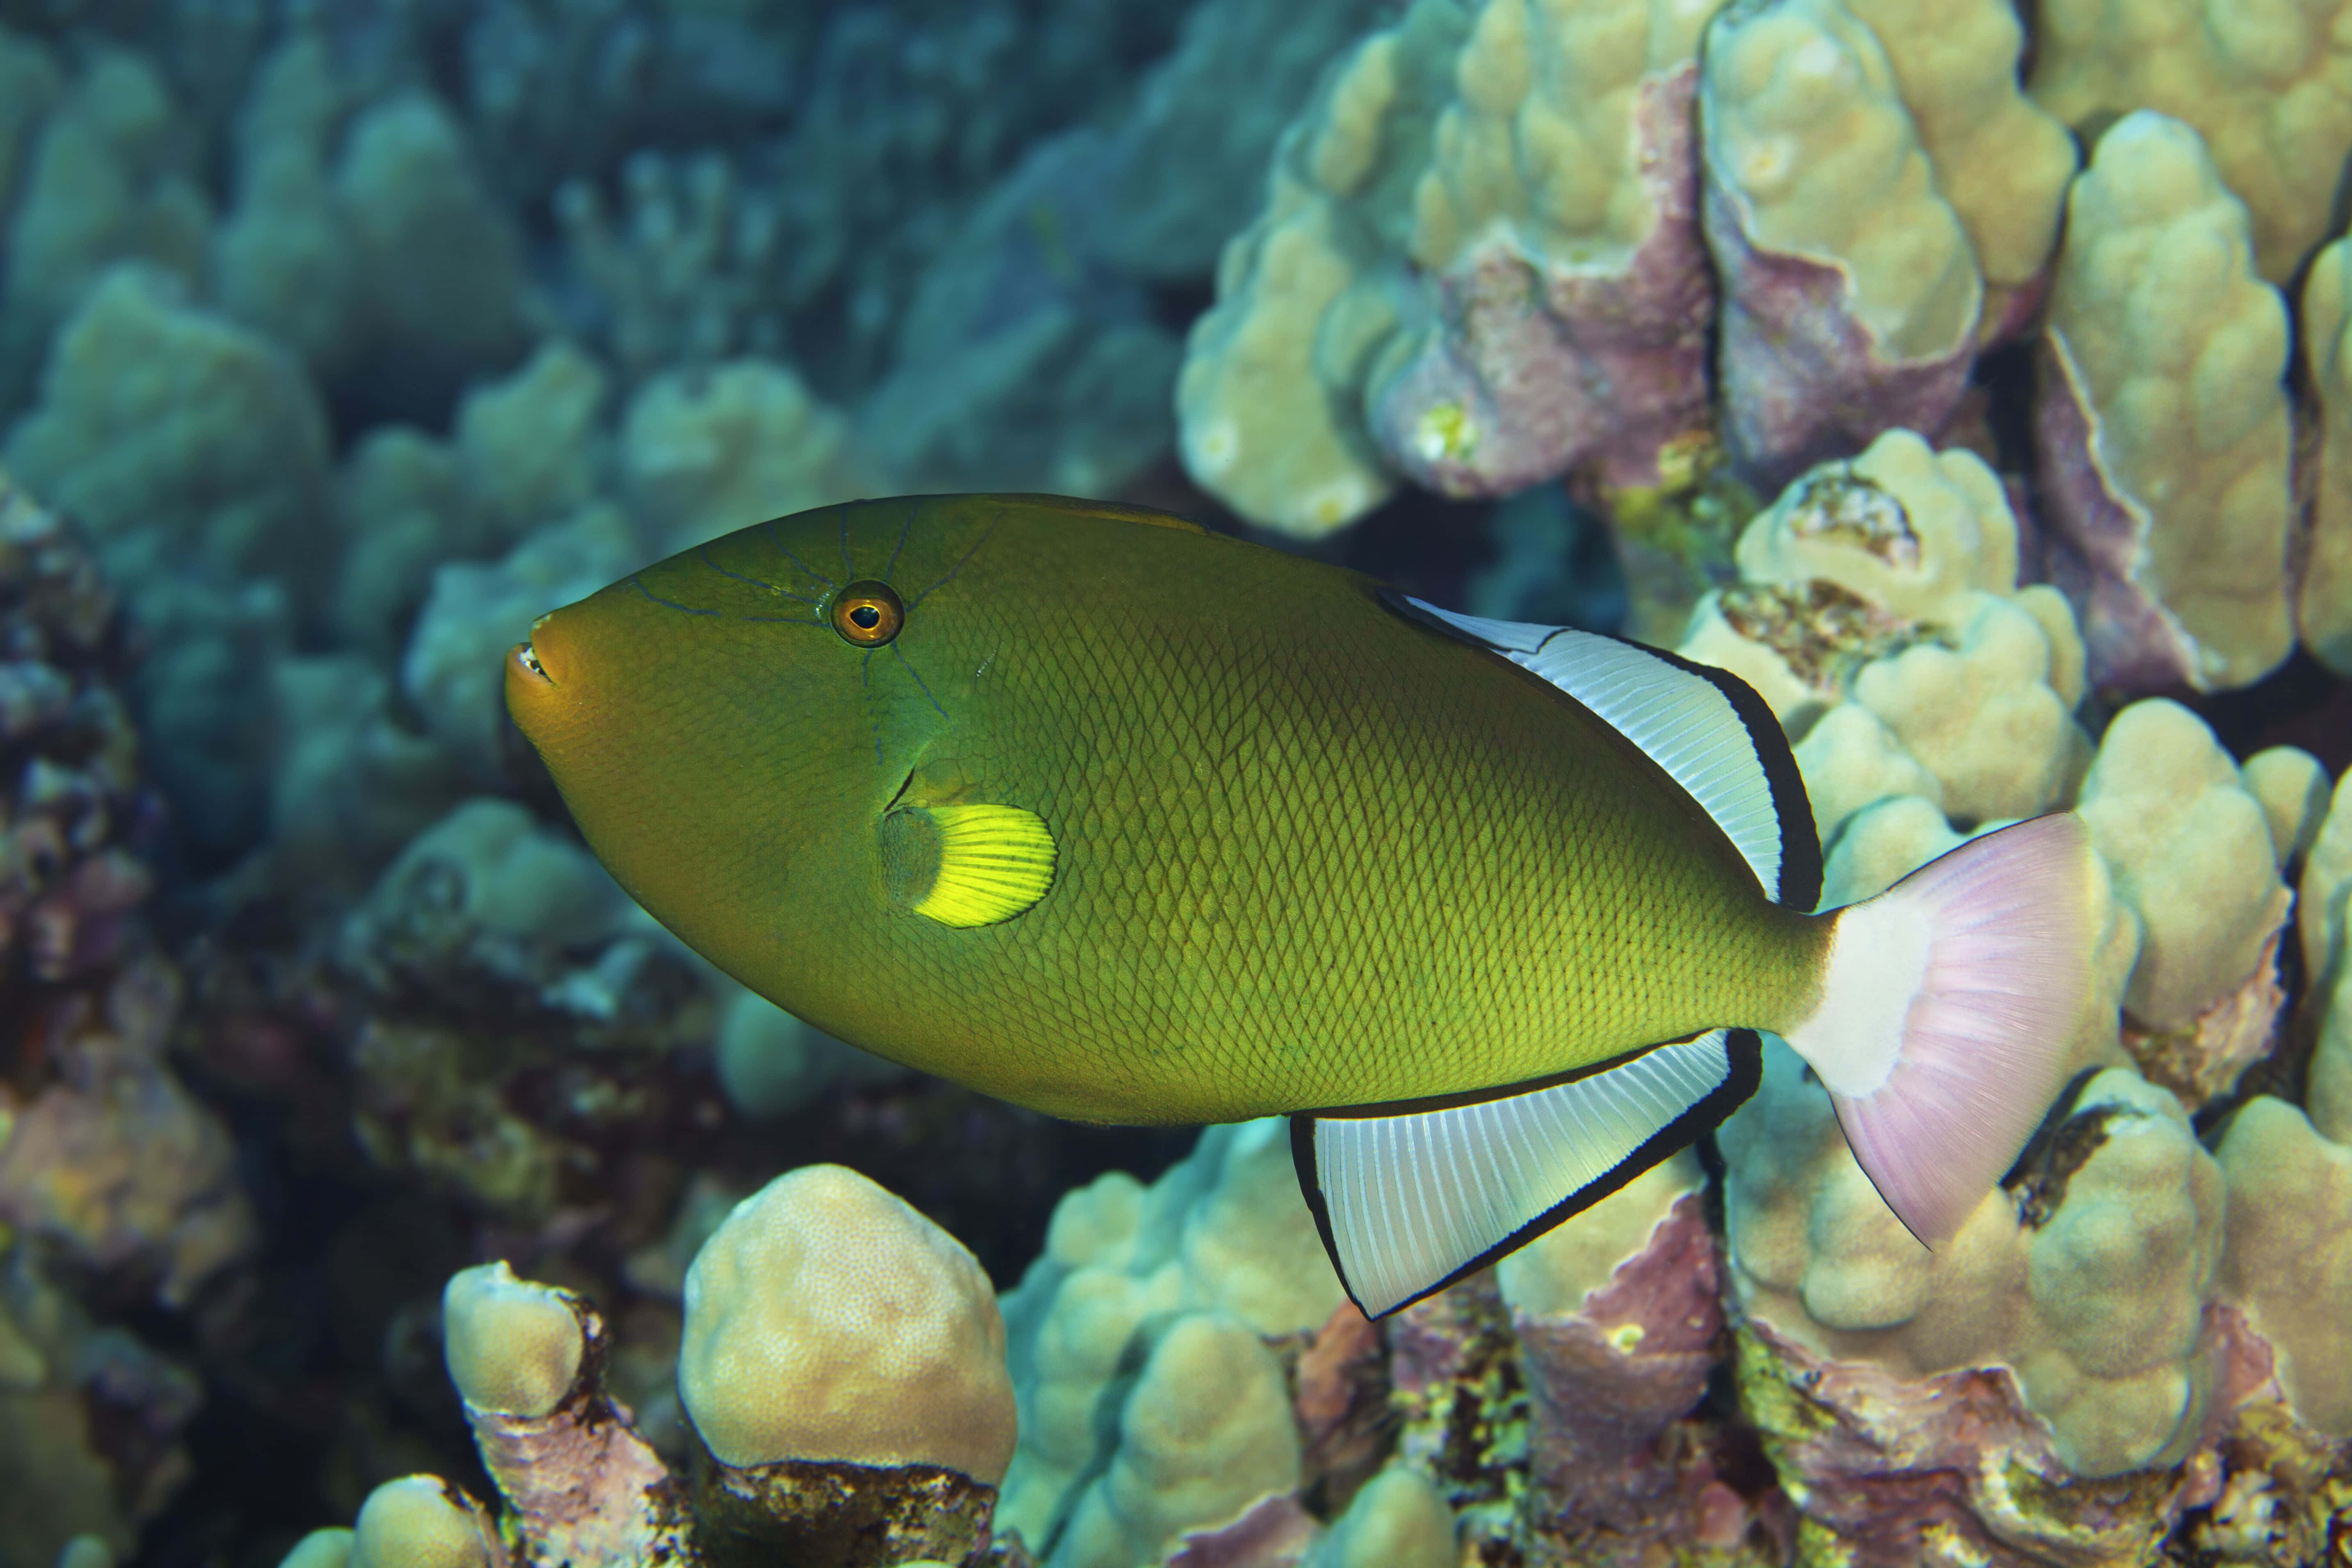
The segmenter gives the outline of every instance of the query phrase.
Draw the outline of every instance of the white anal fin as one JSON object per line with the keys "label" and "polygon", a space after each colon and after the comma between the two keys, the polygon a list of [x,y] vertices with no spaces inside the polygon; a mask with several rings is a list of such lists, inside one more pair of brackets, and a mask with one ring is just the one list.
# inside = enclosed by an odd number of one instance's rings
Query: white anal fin
{"label": "white anal fin", "polygon": [[1384,593],[1382,599],[1400,614],[1505,657],[1563,691],[1632,742],[1697,802],[1748,862],[1767,896],[1787,907],[1811,911],[1820,897],[1823,863],[1804,785],[1784,732],[1762,699],[1731,673],[1619,638],[1564,627],[1502,621],[1457,614],[1404,595]]}
{"label": "white anal fin", "polygon": [[1759,1071],[1759,1039],[1748,1029],[1720,1029],[1654,1048],[1599,1071],[1477,1100],[1385,1114],[1302,1113],[1292,1119],[1293,1152],[1301,1186],[1343,1285],[1366,1315],[1376,1318],[1412,1303],[1514,1249],[1614,1191],[1714,1128],[1755,1089]]}

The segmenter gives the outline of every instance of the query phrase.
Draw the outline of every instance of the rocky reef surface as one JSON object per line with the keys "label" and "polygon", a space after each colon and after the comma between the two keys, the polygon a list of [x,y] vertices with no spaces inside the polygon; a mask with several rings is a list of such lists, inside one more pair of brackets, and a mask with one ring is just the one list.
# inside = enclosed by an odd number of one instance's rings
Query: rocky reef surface
{"label": "rocky reef surface", "polygon": [[[1163,1568],[1483,1564],[2327,1563],[2352,1541],[2352,247],[2336,200],[2352,147],[2352,5],[2129,0],[893,0],[822,6],[683,0],[300,5],[96,1],[0,10],[0,1565],[934,1563]],[[1738,672],[1794,741],[1828,861],[1826,906],[1869,896],[1970,835],[2046,810],[2081,813],[2105,873],[2093,1006],[2042,1132],[1948,1248],[1919,1248],[1853,1165],[1822,1089],[1775,1047],[1757,1096],[1714,1137],[1503,1264],[1379,1325],[1356,1315],[1324,1261],[1275,1125],[1144,1133],[1060,1126],[890,1067],[743,993],[648,921],[586,853],[499,703],[498,658],[540,612],[718,531],[859,494],[991,487],[1122,497],[1363,569],[1476,614],[1612,628]]]}

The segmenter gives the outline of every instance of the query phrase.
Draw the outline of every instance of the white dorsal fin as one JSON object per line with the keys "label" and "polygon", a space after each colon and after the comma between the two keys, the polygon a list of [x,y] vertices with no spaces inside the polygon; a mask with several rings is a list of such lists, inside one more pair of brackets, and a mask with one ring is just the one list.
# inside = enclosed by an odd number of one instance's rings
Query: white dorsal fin
{"label": "white dorsal fin", "polygon": [[1301,1185],[1343,1284],[1368,1316],[1380,1316],[1414,1301],[1509,1251],[1611,1193],[1709,1131],[1752,1092],[1759,1073],[1759,1040],[1751,1031],[1720,1029],[1651,1049],[1596,1072],[1475,1100],[1388,1114],[1307,1113],[1293,1118],[1293,1152]]}
{"label": "white dorsal fin", "polygon": [[1783,731],[1763,700],[1731,673],[1614,637],[1574,629],[1459,615],[1402,595],[1389,601],[1406,614],[1507,658],[1570,696],[1635,744],[1696,801],[1747,859],[1768,897],[1791,908],[1811,910],[1821,892],[1822,857],[1801,774]]}

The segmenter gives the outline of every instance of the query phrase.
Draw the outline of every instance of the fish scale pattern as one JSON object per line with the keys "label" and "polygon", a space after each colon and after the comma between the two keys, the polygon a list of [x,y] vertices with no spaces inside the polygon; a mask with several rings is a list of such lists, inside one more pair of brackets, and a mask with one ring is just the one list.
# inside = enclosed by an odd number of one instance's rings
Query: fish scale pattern
{"label": "fish scale pattern", "polygon": [[[860,674],[854,649],[809,634],[759,643],[761,669],[712,682],[795,708],[774,721],[842,752],[779,765],[772,746],[747,753],[791,791],[767,816],[810,824],[803,856],[872,862],[870,884],[782,868],[765,896],[755,879],[769,841],[678,851],[703,865],[753,868],[751,889],[725,894],[781,927],[767,947],[743,941],[723,961],[782,1005],[867,1047],[1059,1114],[1124,1122],[1201,1121],[1465,1092],[1550,1075],[1720,1025],[1775,1028],[1810,1009],[1817,988],[1820,928],[1769,905],[1738,853],[1691,800],[1616,731],[1524,670],[1389,611],[1357,576],[1187,528],[1147,527],[1055,501],[960,498],[845,508],[856,571],[890,570],[909,611],[898,647],[911,679]],[[890,803],[991,802],[1036,812],[1057,841],[1054,884],[1032,908],[989,927],[952,930],[892,906],[881,889],[879,813]],[[677,678],[704,647],[736,668],[747,656],[725,627],[756,607],[755,580],[782,558],[844,560],[840,514],[824,512],[747,531],[711,547],[725,573],[669,563],[641,574],[656,592],[719,615],[656,616],[625,595],[631,664],[665,682],[611,705],[707,737],[688,709],[708,699]],[[691,797],[770,798],[771,789],[704,755],[715,779],[681,774],[642,793],[707,826]],[[671,898],[719,897],[705,877]]]}

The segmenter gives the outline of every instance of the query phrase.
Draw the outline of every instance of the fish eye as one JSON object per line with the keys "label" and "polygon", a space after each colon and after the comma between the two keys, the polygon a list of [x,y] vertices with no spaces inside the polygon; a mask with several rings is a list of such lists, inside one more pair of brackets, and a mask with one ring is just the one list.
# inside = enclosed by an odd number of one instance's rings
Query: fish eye
{"label": "fish eye", "polygon": [[872,648],[887,643],[897,636],[904,624],[905,611],[898,594],[887,584],[877,580],[861,580],[849,584],[836,595],[831,609],[831,623],[839,635],[853,645]]}

